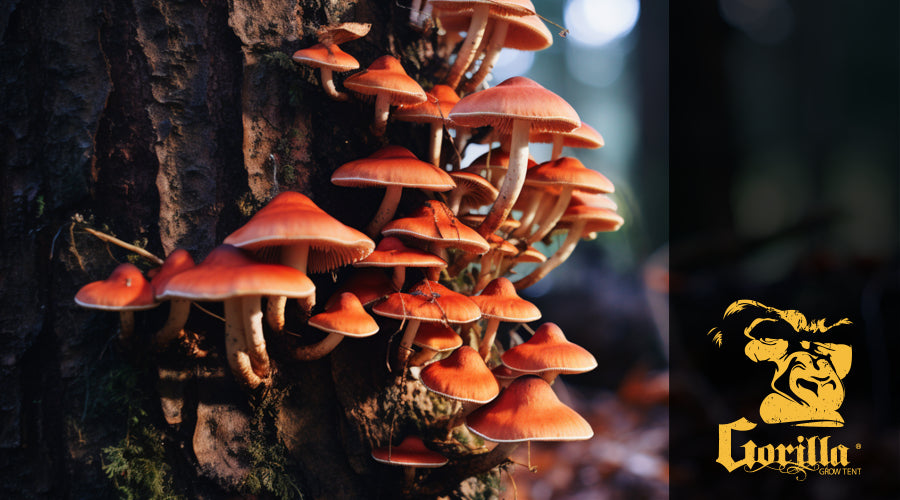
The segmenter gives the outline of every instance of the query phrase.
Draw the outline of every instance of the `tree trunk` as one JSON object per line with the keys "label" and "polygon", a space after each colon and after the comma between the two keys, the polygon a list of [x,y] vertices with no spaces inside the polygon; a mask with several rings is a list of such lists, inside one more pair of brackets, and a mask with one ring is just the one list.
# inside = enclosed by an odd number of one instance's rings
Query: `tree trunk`
{"label": "tree trunk", "polygon": [[[138,314],[135,343],[124,345],[116,341],[117,315],[76,307],[72,296],[85,283],[105,278],[120,261],[132,261],[146,271],[151,264],[122,249],[104,243],[80,229],[88,225],[162,256],[184,247],[199,261],[277,192],[297,189],[344,223],[361,229],[378,204],[381,193],[331,186],[330,173],[341,164],[368,155],[387,143],[402,144],[424,158],[429,144],[427,128],[393,122],[383,138],[369,133],[373,104],[358,99],[337,103],[326,98],[315,70],[295,65],[289,58],[295,50],[315,44],[318,26],[349,21],[373,23],[368,36],[341,46],[365,66],[384,53],[399,57],[410,76],[429,86],[446,67],[446,54],[434,53],[433,34],[410,29],[404,1],[98,0],[63,2],[11,0],[0,7],[0,132],[4,141],[0,207],[3,241],[0,257],[0,385],[0,496],[47,498],[159,497],[220,498],[230,495],[319,498],[398,498],[403,474],[371,461],[370,450],[416,431],[433,440],[442,435],[440,408],[413,383],[394,384],[385,366],[387,343],[395,323],[371,339],[344,341],[324,360],[302,364],[285,357],[295,338],[268,339],[275,372],[271,389],[251,393],[240,388],[227,372],[221,321],[192,308],[188,329],[202,336],[210,355],[199,359],[181,351],[153,352],[150,336],[165,321],[167,306]],[[460,458],[438,483],[420,479],[429,495],[451,491],[468,475],[484,471]],[[331,276],[312,276],[323,299],[336,287]],[[293,322],[309,343],[318,335]],[[401,214],[414,202],[405,196]],[[220,305],[208,304],[210,311],[221,313]]]}

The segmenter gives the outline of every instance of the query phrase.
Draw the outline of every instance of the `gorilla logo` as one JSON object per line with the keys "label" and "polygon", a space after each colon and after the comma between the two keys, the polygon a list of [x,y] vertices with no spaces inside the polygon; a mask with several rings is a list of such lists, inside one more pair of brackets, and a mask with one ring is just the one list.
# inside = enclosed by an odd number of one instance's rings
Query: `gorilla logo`
{"label": "gorilla logo", "polygon": [[850,370],[852,350],[846,341],[852,323],[846,318],[826,326],[826,319],[821,319],[811,322],[797,310],[781,310],[750,300],[738,300],[728,307],[723,318],[723,326],[709,330],[717,346],[733,342],[746,342],[743,353],[754,362],[773,362],[775,369],[771,384],[772,393],[765,397],[760,407],[760,416],[765,423],[772,424],[785,423],[797,426],[828,427],[842,427],[844,422],[838,411],[843,402],[845,394],[842,380]]}

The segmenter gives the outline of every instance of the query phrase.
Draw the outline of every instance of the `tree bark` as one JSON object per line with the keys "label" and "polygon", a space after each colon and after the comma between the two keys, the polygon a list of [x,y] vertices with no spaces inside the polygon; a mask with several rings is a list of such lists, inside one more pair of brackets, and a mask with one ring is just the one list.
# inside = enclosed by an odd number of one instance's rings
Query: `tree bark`
{"label": "tree bark", "polygon": [[[152,352],[150,335],[166,320],[167,306],[138,315],[135,345],[121,345],[115,340],[117,315],[77,308],[72,299],[79,286],[105,277],[120,261],[131,260],[148,271],[150,264],[79,229],[88,225],[163,256],[184,247],[199,261],[277,192],[299,190],[344,223],[360,229],[377,206],[382,193],[331,186],[330,175],[342,163],[366,156],[388,143],[402,144],[424,158],[428,150],[428,128],[392,121],[384,138],[370,134],[371,104],[358,99],[334,103],[323,94],[317,71],[291,63],[292,52],[315,43],[315,30],[322,25],[351,21],[373,23],[368,36],[342,45],[365,66],[384,53],[400,58],[409,75],[428,86],[445,67],[446,54],[434,52],[434,34],[412,30],[403,2],[355,1],[149,0],[11,1],[0,6],[0,129],[4,169],[0,181],[0,223],[4,240],[0,252],[0,465],[0,497],[101,498],[161,491],[191,498],[215,498],[237,494],[315,498],[396,498],[402,472],[386,470],[368,457],[371,449],[440,421],[442,411],[414,382],[395,384],[385,365],[390,330],[373,338],[343,342],[330,356],[312,363],[298,363],[285,354],[293,338],[268,339],[275,373],[269,390],[250,393],[237,386],[226,366],[222,322],[193,308],[187,329],[202,336],[210,355],[200,360],[178,351]],[[115,468],[123,456],[133,466],[138,458],[155,457],[139,477]],[[312,276],[323,297],[336,288],[331,276]],[[417,199],[405,195],[398,214],[409,210]],[[297,323],[292,327],[311,339],[317,334]],[[221,305],[207,306],[221,316]]]}

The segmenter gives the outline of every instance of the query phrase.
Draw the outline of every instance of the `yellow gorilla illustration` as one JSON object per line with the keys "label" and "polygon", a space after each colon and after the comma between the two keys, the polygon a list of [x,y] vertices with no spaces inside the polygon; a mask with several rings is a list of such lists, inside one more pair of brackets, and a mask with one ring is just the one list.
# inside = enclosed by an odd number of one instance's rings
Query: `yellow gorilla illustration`
{"label": "yellow gorilla illustration", "polygon": [[[799,426],[828,427],[841,427],[844,421],[838,411],[845,397],[843,379],[851,368],[852,348],[842,341],[851,322],[845,318],[827,326],[824,318],[810,322],[800,311],[776,309],[752,300],[737,300],[727,308],[723,318],[723,326],[709,331],[718,347],[728,338],[728,342],[745,341],[744,354],[754,362],[772,362],[776,368],[771,383],[772,393],[765,397],[760,406],[760,415],[764,423],[773,424],[783,423]],[[739,330],[744,336],[735,335]]]}

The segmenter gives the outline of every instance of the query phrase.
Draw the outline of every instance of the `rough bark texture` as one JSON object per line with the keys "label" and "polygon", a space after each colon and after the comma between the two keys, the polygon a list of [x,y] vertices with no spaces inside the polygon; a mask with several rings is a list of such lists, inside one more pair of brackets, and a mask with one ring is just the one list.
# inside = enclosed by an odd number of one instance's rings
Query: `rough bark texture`
{"label": "rough bark texture", "polygon": [[[429,37],[407,27],[404,2],[289,0],[153,0],[9,1],[0,9],[0,132],[3,140],[0,209],[3,239],[0,256],[0,478],[0,496],[7,498],[103,498],[132,493],[140,498],[169,492],[191,498],[216,498],[236,494],[322,498],[396,498],[401,475],[369,460],[370,449],[413,431],[432,432],[421,425],[442,411],[414,384],[395,385],[384,367],[389,331],[375,339],[343,342],[330,357],[313,363],[292,363],[273,346],[287,347],[295,338],[270,339],[276,371],[274,387],[266,393],[248,393],[236,385],[225,367],[221,322],[192,309],[189,329],[204,336],[208,357],[194,360],[182,352],[153,353],[148,336],[164,322],[167,307],[138,315],[136,346],[116,344],[116,315],[79,309],[71,300],[79,286],[106,276],[121,260],[132,260],[146,270],[150,266],[119,248],[107,246],[78,228],[85,223],[162,256],[181,246],[199,261],[275,193],[290,189],[306,193],[322,208],[347,224],[361,228],[377,205],[381,194],[333,187],[329,174],[342,163],[367,155],[388,142],[402,144],[425,157],[428,133],[424,127],[391,122],[386,136],[377,139],[368,131],[373,104],[358,100],[336,103],[324,97],[316,71],[292,64],[290,54],[315,42],[315,29],[323,24],[351,21],[374,23],[368,37],[343,45],[364,67],[385,52],[400,58],[409,73],[428,87],[445,65]],[[331,276],[314,277],[322,298],[335,288]]]}

